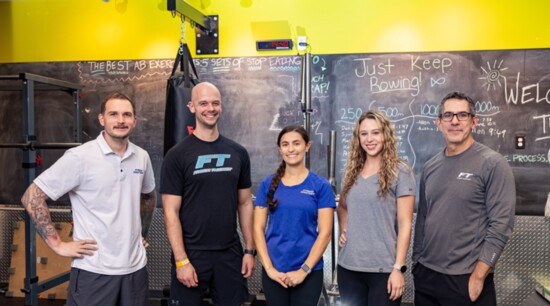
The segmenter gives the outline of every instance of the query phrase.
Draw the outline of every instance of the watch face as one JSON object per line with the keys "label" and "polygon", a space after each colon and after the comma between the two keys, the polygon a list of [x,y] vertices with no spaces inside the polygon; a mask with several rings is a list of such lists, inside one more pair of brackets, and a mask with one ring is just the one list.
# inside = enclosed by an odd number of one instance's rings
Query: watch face
{"label": "watch face", "polygon": [[405,273],[407,270],[407,266],[405,265],[394,264],[393,267],[393,269],[397,270],[403,273]]}

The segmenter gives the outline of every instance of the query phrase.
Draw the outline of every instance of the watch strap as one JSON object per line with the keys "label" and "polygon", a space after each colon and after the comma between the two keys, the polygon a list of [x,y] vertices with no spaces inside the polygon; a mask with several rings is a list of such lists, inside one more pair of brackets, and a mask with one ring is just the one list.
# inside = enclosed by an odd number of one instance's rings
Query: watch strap
{"label": "watch strap", "polygon": [[257,251],[254,249],[245,249],[244,252],[244,254],[249,254],[255,256],[257,255]]}

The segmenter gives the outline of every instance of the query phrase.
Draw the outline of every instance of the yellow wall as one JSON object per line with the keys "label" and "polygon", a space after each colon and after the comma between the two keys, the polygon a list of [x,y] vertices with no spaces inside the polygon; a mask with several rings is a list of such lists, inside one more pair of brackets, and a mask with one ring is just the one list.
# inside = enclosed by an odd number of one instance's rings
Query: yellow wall
{"label": "yellow wall", "polygon": [[[306,35],[311,46],[311,52],[317,54],[381,52],[550,48],[550,31],[547,23],[550,10],[550,1],[546,0],[378,0],[350,0],[338,1],[316,0],[189,0],[191,4],[207,14],[220,15],[220,57],[260,55],[255,48],[255,40],[282,38],[296,39],[296,35]],[[25,62],[168,58],[174,58],[180,36],[180,19],[172,17],[166,9],[166,0],[0,0],[0,63]],[[194,53],[194,30],[187,24],[187,39]],[[265,53],[261,55],[280,55],[297,54],[295,50]]]}

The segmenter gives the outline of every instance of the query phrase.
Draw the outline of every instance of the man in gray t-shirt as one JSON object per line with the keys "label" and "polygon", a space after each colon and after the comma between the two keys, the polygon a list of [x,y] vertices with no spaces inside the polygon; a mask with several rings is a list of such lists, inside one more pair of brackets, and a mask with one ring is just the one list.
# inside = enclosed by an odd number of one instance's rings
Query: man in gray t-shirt
{"label": "man in gray t-shirt", "polygon": [[415,230],[413,253],[413,271],[415,286],[415,305],[468,305],[475,301],[477,305],[496,305],[496,296],[493,278],[494,267],[512,233],[515,210],[515,183],[512,171],[504,157],[482,144],[475,142],[472,135],[478,119],[475,115],[475,105],[472,99],[461,93],[454,92],[449,94],[442,100],[438,117],[436,121],[438,128],[443,134],[446,144],[445,150],[432,158],[425,164],[420,182],[419,201]]}

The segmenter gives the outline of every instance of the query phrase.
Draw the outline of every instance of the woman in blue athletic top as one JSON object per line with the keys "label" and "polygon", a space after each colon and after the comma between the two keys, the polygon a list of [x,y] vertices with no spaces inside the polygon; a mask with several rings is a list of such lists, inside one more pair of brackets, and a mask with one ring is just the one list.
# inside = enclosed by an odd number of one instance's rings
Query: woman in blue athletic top
{"label": "woman in blue athletic top", "polygon": [[259,256],[263,266],[262,282],[267,304],[271,306],[280,306],[293,305],[298,306],[317,305],[323,284],[323,261],[322,256],[330,240],[333,223],[333,212],[336,205],[333,192],[327,180],[307,169],[304,164],[304,158],[311,145],[307,133],[303,127],[295,125],[285,127],[280,133],[277,142],[283,160],[274,174],[268,176],[260,185],[256,199],[254,214],[254,238]]}

